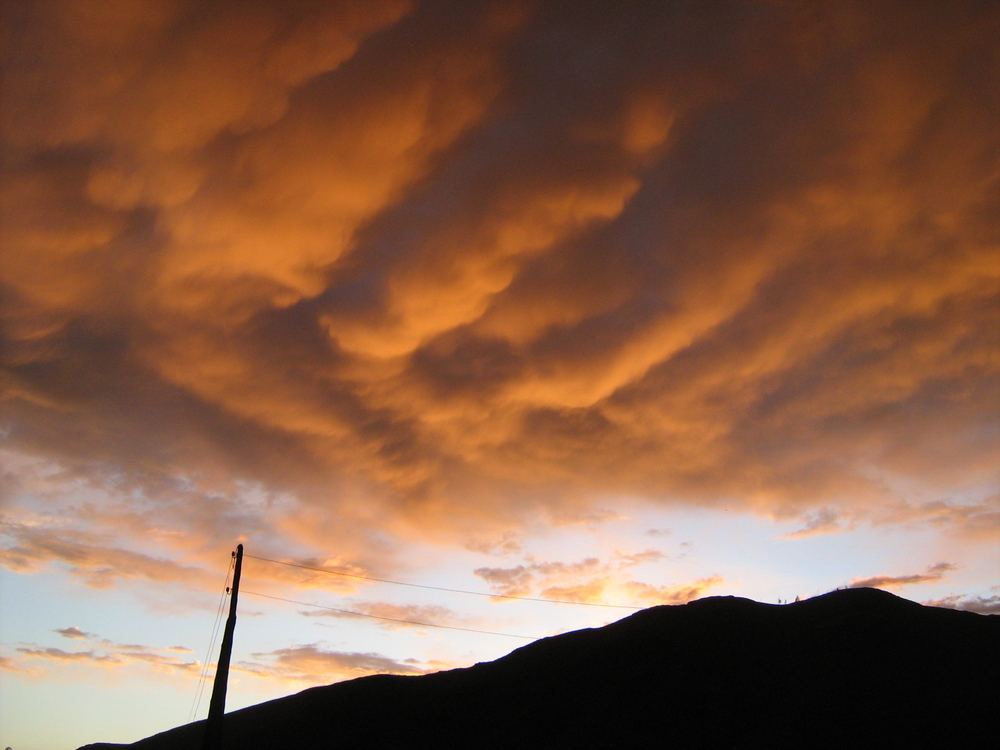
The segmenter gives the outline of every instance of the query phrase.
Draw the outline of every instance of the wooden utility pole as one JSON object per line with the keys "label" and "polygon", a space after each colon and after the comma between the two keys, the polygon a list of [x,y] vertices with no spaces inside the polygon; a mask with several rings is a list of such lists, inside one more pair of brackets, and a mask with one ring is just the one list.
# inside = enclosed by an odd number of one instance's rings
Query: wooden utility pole
{"label": "wooden utility pole", "polygon": [[222,750],[223,724],[228,677],[236,620],[237,603],[243,553],[243,545],[239,544],[235,553],[235,568],[232,587],[229,614],[226,624],[209,707],[209,714],[205,725],[204,750]]}

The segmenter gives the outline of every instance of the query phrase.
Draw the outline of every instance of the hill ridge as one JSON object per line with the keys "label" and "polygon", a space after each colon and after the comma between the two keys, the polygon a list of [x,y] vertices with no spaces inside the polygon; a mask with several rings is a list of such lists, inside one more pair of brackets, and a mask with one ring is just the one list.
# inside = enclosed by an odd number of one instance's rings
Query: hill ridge
{"label": "hill ridge", "polygon": [[[603,627],[572,631],[527,644],[492,662],[419,676],[375,675],[316,688],[226,714],[227,749],[393,747],[422,740],[443,747],[611,747],[642,743],[712,746],[759,741],[773,745],[778,727],[782,738],[809,733],[811,746],[827,747],[864,740],[919,747],[976,738],[990,729],[994,709],[1000,709],[1000,617],[924,606],[876,589],[842,589],[791,604],[766,604],[734,596],[707,597],[681,605],[663,605],[642,610]],[[132,747],[141,750],[200,748],[201,721],[127,745],[91,744],[80,750]]]}

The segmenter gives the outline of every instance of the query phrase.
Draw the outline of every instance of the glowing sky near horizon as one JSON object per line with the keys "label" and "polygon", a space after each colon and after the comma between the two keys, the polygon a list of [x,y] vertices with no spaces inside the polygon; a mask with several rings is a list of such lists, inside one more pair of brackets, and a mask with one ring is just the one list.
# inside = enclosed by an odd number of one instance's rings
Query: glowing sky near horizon
{"label": "glowing sky near horizon", "polygon": [[[132,741],[188,720],[231,550],[241,540],[250,554],[381,578],[485,592],[641,607],[727,593],[773,602],[851,585],[880,586],[911,599],[986,612],[1000,612],[1000,7],[976,2],[375,2],[41,0],[2,3],[0,261],[0,746],[44,750],[96,741]],[[523,640],[346,617],[250,595],[242,597],[229,708],[372,672],[420,673],[500,657]],[[376,615],[536,637],[616,620],[628,611],[500,600],[366,582],[248,560],[243,586],[250,591]]]}

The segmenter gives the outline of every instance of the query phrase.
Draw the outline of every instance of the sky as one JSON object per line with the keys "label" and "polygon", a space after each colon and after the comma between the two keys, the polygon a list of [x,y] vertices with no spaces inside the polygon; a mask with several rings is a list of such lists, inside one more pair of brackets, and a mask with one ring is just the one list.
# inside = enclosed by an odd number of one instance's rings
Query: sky
{"label": "sky", "polygon": [[617,620],[636,608],[729,594],[777,604],[847,586],[877,586],[920,603],[1000,613],[1000,7],[984,2],[627,2],[36,0],[1,3],[0,194],[0,747],[41,750],[137,739],[206,715],[215,625],[235,544],[246,548],[228,708],[372,673],[421,674],[497,658],[534,638]]}

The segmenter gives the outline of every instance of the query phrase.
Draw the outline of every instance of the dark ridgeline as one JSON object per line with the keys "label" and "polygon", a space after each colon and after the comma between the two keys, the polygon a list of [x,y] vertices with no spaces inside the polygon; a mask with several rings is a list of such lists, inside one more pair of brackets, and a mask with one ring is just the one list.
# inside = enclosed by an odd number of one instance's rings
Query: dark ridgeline
{"label": "dark ridgeline", "polygon": [[[769,605],[733,597],[709,597],[685,605],[653,607],[602,628],[577,631],[537,641],[493,662],[422,676],[372,676],[306,691],[226,715],[225,747],[234,750],[433,747],[460,748],[567,748],[804,746],[956,747],[993,737],[1000,706],[1000,617],[921,606],[875,589],[841,590],[790,605]],[[204,722],[197,722],[127,745],[138,750],[198,750]],[[99,744],[85,747],[94,750],[127,746]]]}

